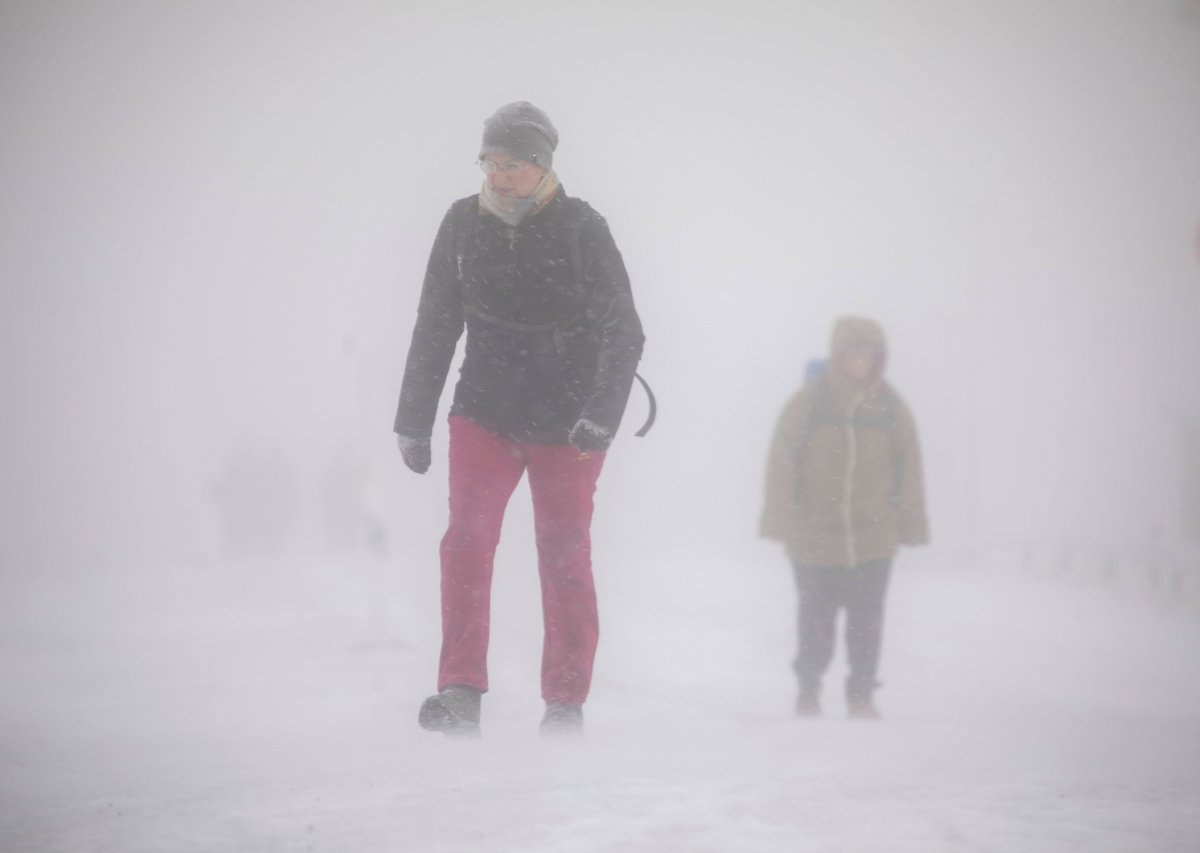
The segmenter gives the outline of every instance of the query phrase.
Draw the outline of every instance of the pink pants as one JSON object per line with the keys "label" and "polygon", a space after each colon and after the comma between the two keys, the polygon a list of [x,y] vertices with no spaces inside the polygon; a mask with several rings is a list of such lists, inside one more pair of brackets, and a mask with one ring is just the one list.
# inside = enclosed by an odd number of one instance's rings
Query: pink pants
{"label": "pink pants", "polygon": [[494,557],[506,505],[523,472],[528,471],[533,503],[544,622],[542,669],[542,697],[547,701],[582,704],[588,695],[599,629],[590,553],[590,528],[595,487],[606,454],[600,451],[584,455],[570,445],[523,444],[495,435],[462,416],[450,417],[450,522],[440,548],[443,637],[438,680],[439,691],[451,683],[488,690],[487,657],[490,622],[490,599]]}

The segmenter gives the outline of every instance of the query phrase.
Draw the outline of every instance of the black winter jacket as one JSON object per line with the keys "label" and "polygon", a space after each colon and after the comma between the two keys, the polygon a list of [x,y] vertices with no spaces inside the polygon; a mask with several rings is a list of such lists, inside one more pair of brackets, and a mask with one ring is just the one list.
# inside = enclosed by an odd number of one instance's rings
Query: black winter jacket
{"label": "black winter jacket", "polygon": [[[450,414],[465,416],[488,430],[521,442],[566,444],[569,431],[582,416],[614,434],[622,417],[645,340],[623,261],[604,219],[582,200],[567,197],[562,188],[542,210],[513,227],[480,210],[478,194],[455,202],[442,221],[430,256],[402,384],[394,431],[405,436],[423,438],[431,434],[439,400],[463,326],[467,329],[466,351]],[[578,261],[572,264],[570,231],[578,228]],[[583,281],[577,281],[575,266],[579,266]]]}

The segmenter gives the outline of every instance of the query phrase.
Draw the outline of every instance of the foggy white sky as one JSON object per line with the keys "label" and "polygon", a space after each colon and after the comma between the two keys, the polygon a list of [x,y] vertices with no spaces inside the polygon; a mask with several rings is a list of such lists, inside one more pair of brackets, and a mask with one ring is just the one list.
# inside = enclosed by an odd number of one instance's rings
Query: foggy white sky
{"label": "foggy white sky", "polygon": [[1200,416],[1200,275],[1194,243],[1200,210],[1200,25],[1174,0],[1016,2],[570,3],[7,3],[0,4],[0,393],[0,558],[6,571],[211,557],[221,548],[210,489],[232,447],[275,447],[297,482],[298,530],[313,527],[322,472],[341,451],[360,455],[401,539],[444,521],[444,430],[435,435],[435,469],[423,480],[402,469],[390,441],[391,416],[430,241],[448,203],[477,189],[476,148],[483,118],[503,102],[527,98],[547,110],[562,134],[555,165],[567,188],[604,212],[624,253],[649,339],[642,369],[660,397],[660,421],[647,440],[631,437],[645,409],[637,391],[602,485],[598,522],[627,548],[743,548],[753,537],[766,444],[777,413],[839,313],[867,313],[884,323],[892,343],[891,377],[915,410],[924,446],[935,541],[949,549],[1038,538],[1143,543],[1155,526],[1177,530],[1181,425]]}

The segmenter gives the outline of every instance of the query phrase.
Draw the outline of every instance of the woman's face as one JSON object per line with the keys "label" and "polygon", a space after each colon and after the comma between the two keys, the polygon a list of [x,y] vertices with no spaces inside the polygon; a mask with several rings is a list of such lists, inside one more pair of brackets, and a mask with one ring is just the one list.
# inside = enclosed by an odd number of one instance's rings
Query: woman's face
{"label": "woman's face", "polygon": [[879,358],[879,352],[876,346],[869,343],[856,343],[846,347],[841,359],[841,368],[851,377],[856,380],[865,380],[874,372]]}
{"label": "woman's face", "polygon": [[534,164],[499,153],[488,153],[482,159],[482,165],[486,175],[486,180],[490,188],[498,194],[510,198],[527,198],[531,196],[547,170]]}

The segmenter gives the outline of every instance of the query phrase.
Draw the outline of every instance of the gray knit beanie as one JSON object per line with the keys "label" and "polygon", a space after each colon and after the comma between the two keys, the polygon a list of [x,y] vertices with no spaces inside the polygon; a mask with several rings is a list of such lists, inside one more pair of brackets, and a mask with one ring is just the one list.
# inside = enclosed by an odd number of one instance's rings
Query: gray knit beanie
{"label": "gray knit beanie", "polygon": [[528,102],[520,101],[502,106],[484,122],[483,136],[480,157],[490,152],[501,153],[530,162],[548,169],[552,166],[553,154],[559,139],[558,133],[545,112]]}

